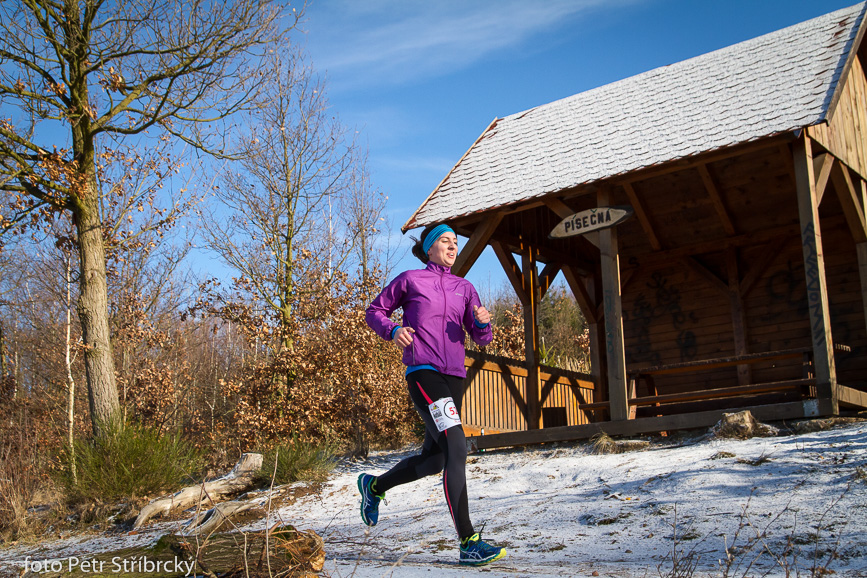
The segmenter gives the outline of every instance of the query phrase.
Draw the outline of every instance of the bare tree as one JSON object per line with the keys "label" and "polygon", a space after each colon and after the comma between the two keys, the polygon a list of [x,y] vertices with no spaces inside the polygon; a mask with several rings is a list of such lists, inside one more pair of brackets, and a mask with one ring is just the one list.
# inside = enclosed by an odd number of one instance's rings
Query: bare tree
{"label": "bare tree", "polygon": [[[226,171],[223,186],[216,189],[214,194],[222,204],[213,210],[205,225],[209,244],[239,275],[239,284],[278,318],[281,328],[288,328],[292,324],[295,300],[300,299],[298,279],[308,274],[322,275],[322,263],[330,273],[343,262],[351,252],[352,234],[346,235],[339,215],[340,199],[346,194],[354,161],[355,145],[345,129],[329,111],[323,83],[306,62],[302,52],[289,48],[273,53],[264,63],[271,81],[265,86],[263,103],[249,119],[249,130],[238,144],[241,161]],[[292,338],[284,331],[278,347],[291,348]]]}
{"label": "bare tree", "polygon": [[385,210],[388,198],[380,190],[373,187],[366,161],[358,163],[352,177],[352,185],[350,194],[343,202],[341,214],[348,221],[350,229],[356,233],[355,253],[364,283],[368,283],[375,270],[381,279],[386,280],[390,278],[391,269],[397,257],[397,246],[393,244],[391,233],[392,228]]}
{"label": "bare tree", "polygon": [[[260,82],[256,67],[250,67],[279,36],[282,12],[279,2],[262,0],[64,0],[13,0],[0,3],[0,117],[0,186],[7,194],[0,222],[0,231],[62,212],[71,214],[75,227],[80,266],[78,311],[85,349],[86,378],[94,433],[101,434],[100,425],[118,419],[119,407],[109,329],[105,244],[99,204],[105,192],[100,190],[97,170],[98,156],[116,140],[152,131],[176,137],[208,153],[223,154],[226,119],[249,105]],[[292,12],[290,28],[301,14]]]}

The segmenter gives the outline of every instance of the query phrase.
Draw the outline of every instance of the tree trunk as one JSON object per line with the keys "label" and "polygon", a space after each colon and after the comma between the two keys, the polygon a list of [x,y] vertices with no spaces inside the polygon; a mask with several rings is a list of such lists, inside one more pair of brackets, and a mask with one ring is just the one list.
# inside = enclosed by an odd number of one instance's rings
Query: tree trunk
{"label": "tree trunk", "polygon": [[7,374],[7,369],[6,352],[4,335],[3,328],[3,323],[1,318],[0,320],[0,379],[4,379]]}
{"label": "tree trunk", "polygon": [[65,361],[67,376],[67,440],[69,451],[69,465],[73,480],[77,482],[77,476],[75,460],[74,430],[75,381],[73,377],[72,368],[72,360],[71,351],[72,347],[71,336],[71,327],[72,323],[71,312],[71,257],[67,253],[66,268],[66,338]]}
{"label": "tree trunk", "polygon": [[110,339],[106,274],[106,260],[98,206],[95,179],[88,179],[89,185],[74,205],[74,211],[77,230],[81,269],[80,284],[80,293],[77,310],[81,324],[85,353],[84,359],[89,398],[89,405],[94,435],[103,435],[105,428],[117,423],[120,417],[120,410],[115,375],[115,367]]}

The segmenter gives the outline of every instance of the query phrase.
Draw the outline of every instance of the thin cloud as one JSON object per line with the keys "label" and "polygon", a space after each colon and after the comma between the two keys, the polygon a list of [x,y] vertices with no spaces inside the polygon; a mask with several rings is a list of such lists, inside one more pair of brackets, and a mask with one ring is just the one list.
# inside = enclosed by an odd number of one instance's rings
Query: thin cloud
{"label": "thin cloud", "polygon": [[408,2],[397,0],[366,2],[321,0],[321,4],[310,6],[307,25],[309,46],[317,68],[326,71],[332,85],[400,84],[422,78],[429,78],[469,66],[490,55],[517,48],[537,36],[575,21],[592,10],[630,3],[635,0],[552,0],[536,3],[514,0],[467,2],[463,0],[446,0],[434,2]]}
{"label": "thin cloud", "polygon": [[404,155],[400,156],[384,156],[378,157],[378,161],[381,166],[397,172],[414,174],[423,173],[430,173],[443,175],[453,167],[455,163],[455,159],[446,157],[418,156],[413,157]]}

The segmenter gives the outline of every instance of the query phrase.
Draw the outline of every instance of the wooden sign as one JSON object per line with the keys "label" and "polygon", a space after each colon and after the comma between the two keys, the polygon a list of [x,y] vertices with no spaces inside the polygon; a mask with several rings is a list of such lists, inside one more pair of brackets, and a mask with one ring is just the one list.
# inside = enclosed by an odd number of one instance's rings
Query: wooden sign
{"label": "wooden sign", "polygon": [[549,238],[563,238],[583,234],[617,225],[632,216],[634,210],[629,206],[615,206],[611,207],[599,207],[574,214],[562,220],[549,234]]}

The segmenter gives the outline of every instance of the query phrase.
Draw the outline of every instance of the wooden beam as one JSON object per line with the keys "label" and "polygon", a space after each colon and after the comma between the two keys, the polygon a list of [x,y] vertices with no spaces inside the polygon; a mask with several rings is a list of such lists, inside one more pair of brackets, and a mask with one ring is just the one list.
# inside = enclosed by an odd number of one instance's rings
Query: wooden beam
{"label": "wooden beam", "polygon": [[521,266],[523,282],[528,298],[528,305],[523,307],[525,349],[525,361],[528,372],[526,380],[527,426],[530,430],[543,428],[541,406],[542,406],[538,324],[538,311],[541,300],[541,290],[536,265],[536,256],[534,248],[528,244],[523,249],[521,255]]}
{"label": "wooden beam", "polygon": [[563,268],[564,277],[581,309],[584,316],[588,323],[597,323],[596,309],[597,305],[591,296],[583,279],[577,274],[573,268],[567,266]]}
{"label": "wooden beam", "polygon": [[783,142],[778,145],[783,164],[786,168],[791,180],[793,186],[797,187],[797,178],[795,173],[795,169],[793,161],[793,153],[790,144],[791,143]]}
{"label": "wooden beam", "polygon": [[806,386],[813,385],[815,381],[812,377],[799,379],[756,384],[745,384],[734,387],[719,388],[708,390],[700,390],[668,394],[648,396],[635,399],[629,403],[633,406],[640,406],[657,405],[661,403],[679,403],[757,394],[790,391],[800,391]]}
{"label": "wooden beam", "polygon": [[[591,375],[597,384],[605,384],[604,340],[600,339],[602,333],[600,325],[602,317],[597,314],[597,301],[595,287],[595,282],[593,278],[580,277],[575,270],[569,267],[564,267],[563,271],[565,279],[581,309],[588,324],[590,362]],[[594,395],[596,397],[605,388],[599,387]]]}
{"label": "wooden beam", "polygon": [[548,263],[539,275],[539,282],[541,294],[540,299],[544,297],[557,275],[561,269],[561,265],[558,263]]}
{"label": "wooden beam", "polygon": [[[647,236],[652,248],[656,251],[661,250],[661,245],[655,233],[651,222],[648,215],[644,209],[633,187],[632,183],[626,181],[623,186],[642,228]],[[600,251],[602,248],[601,233],[600,231]],[[597,206],[601,206],[597,202]]]}
{"label": "wooden beam", "polygon": [[[561,219],[566,219],[577,212],[560,199],[556,197],[545,197],[543,201],[545,205]],[[583,245],[581,250],[592,254],[595,252],[586,245],[592,245],[595,250],[598,251],[598,235],[594,232],[576,236],[579,244]]]}
{"label": "wooden beam", "polygon": [[[689,256],[723,252],[733,247],[754,246],[764,244],[775,239],[799,237],[800,225],[792,224],[741,235],[683,246],[673,249],[650,253],[636,257],[642,267],[661,265],[668,265],[673,261],[685,256]],[[833,217],[828,220],[834,221]]]}
{"label": "wooden beam", "polygon": [[867,393],[846,386],[838,385],[839,403],[849,405],[861,409],[867,408]]}
{"label": "wooden beam", "polygon": [[728,297],[729,293],[729,285],[693,257],[681,257],[681,262],[689,269],[708,282],[708,284],[719,292],[724,296]]}
{"label": "wooden beam", "polygon": [[[746,315],[740,288],[740,280],[737,253],[737,249],[732,249],[727,252],[726,259],[728,282],[728,293],[732,322],[735,352],[737,356],[747,355]],[[746,364],[737,365],[738,384],[742,386],[751,383],[752,379],[750,366]]]}
{"label": "wooden beam", "polygon": [[835,162],[831,176],[848,225],[856,244],[867,242],[867,223],[865,219],[864,209],[861,204],[861,191],[857,190],[853,182],[848,168],[842,162]]}
{"label": "wooden beam", "polygon": [[[590,255],[590,260],[582,259],[581,255],[576,252],[566,252],[552,247],[548,245],[540,245],[536,247],[537,260],[544,263],[557,262],[563,264],[569,264],[579,269],[581,274],[588,275],[595,269],[595,260],[598,259],[598,250],[587,242],[584,246],[594,253]],[[516,254],[520,254],[521,249],[525,242],[523,239],[500,232],[496,232],[488,243],[492,246],[494,240],[498,241],[504,249]],[[454,229],[460,233],[459,229]]]}
{"label": "wooden beam", "polygon": [[781,350],[718,358],[707,360],[697,360],[647,367],[631,371],[629,375],[638,377],[692,373],[713,370],[724,367],[730,367],[745,363],[752,364],[785,359],[802,358],[805,354],[813,352],[811,346]]}
{"label": "wooden beam", "polygon": [[[629,414],[622,312],[617,231],[615,226],[600,230],[601,274],[602,278],[606,348],[606,354],[608,366],[608,388],[611,420],[628,420]],[[598,206],[607,206],[611,200],[608,190],[601,188],[597,195]]]}
{"label": "wooden beam", "polygon": [[747,272],[743,277],[740,286],[740,290],[742,298],[746,297],[754,287],[759,278],[767,271],[770,265],[781,253],[785,245],[790,242],[792,238],[781,237],[771,241],[761,253],[760,257],[752,263]]}
{"label": "wooden beam", "polygon": [[814,171],[816,175],[816,192],[819,205],[820,204],[827,186],[828,181],[830,177],[832,169],[836,163],[833,155],[826,153],[817,156],[814,160]]}
{"label": "wooden beam", "polygon": [[570,216],[576,212],[563,201],[557,197],[547,196],[542,199],[544,204],[561,219],[564,219]]}
{"label": "wooden beam", "polygon": [[836,372],[834,360],[826,279],[817,199],[815,189],[811,139],[805,133],[793,144],[793,161],[795,169],[799,213],[809,312],[814,353],[813,358],[818,397],[829,401],[833,409],[834,413],[838,413]]}
{"label": "wooden beam", "polygon": [[511,252],[504,247],[501,243],[495,240],[490,243],[503,268],[505,273],[522,305],[526,308],[529,304],[529,297],[524,288],[522,272]]}
{"label": "wooden beam", "polygon": [[[787,133],[757,141],[746,143],[707,153],[703,153],[687,159],[682,159],[661,165],[638,170],[628,173],[627,177],[613,181],[612,186],[626,182],[634,184],[649,179],[677,172],[691,170],[700,165],[706,165],[736,157],[759,152],[775,147],[786,146],[792,140],[791,133]],[[791,156],[787,149],[786,157],[790,160]]]}
{"label": "wooden beam", "polygon": [[[701,164],[710,164],[740,156],[761,152],[775,147],[786,151],[784,157],[791,166],[791,153],[788,148],[788,143],[793,140],[790,132],[779,135],[694,156],[687,161],[682,159],[664,164],[630,172],[627,176],[603,182],[607,186],[620,186],[625,183],[633,185],[649,179],[678,172],[691,170]],[[596,181],[592,183],[580,183],[556,193],[557,198],[562,199],[594,194],[599,185]],[[546,204],[540,200],[528,200],[489,208],[503,211],[505,216],[535,209]],[[457,227],[468,223],[472,224],[478,220],[477,213],[451,219],[452,226],[457,232]],[[402,227],[403,231],[427,224],[418,225],[412,217],[409,222]]]}
{"label": "wooden beam", "polygon": [[861,287],[862,305],[865,321],[865,325],[867,325],[867,242],[856,244],[857,258],[858,262],[860,283]]}
{"label": "wooden beam", "polygon": [[727,235],[731,236],[735,236],[735,229],[733,224],[723,203],[717,187],[708,170],[706,165],[703,164],[696,167],[702,179],[706,190],[723,225],[723,228]]}
{"label": "wooden beam", "polygon": [[481,221],[477,225],[468,241],[459,254],[454,264],[451,269],[452,273],[460,277],[464,277],[481,254],[503,217],[502,212],[497,212],[488,215]]}

